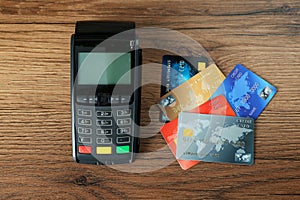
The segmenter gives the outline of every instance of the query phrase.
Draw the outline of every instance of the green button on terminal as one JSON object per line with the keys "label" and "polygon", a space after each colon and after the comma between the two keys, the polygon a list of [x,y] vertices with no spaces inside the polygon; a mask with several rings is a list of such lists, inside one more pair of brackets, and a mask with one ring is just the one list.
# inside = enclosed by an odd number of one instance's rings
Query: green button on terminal
{"label": "green button on terminal", "polygon": [[130,148],[127,144],[126,146],[117,146],[116,150],[117,154],[129,153],[130,152]]}

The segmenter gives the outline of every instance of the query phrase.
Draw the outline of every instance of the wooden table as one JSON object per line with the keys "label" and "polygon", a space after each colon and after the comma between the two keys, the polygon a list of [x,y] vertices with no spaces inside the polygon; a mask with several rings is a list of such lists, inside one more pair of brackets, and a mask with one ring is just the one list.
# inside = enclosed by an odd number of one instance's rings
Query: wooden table
{"label": "wooden table", "polygon": [[[122,199],[158,198],[233,199],[237,198],[280,199],[300,199],[300,193],[300,61],[300,0],[289,0],[241,1],[237,0],[223,1],[214,0],[202,1],[144,1],[136,0],[122,2],[118,0],[93,1],[33,1],[1,0],[0,5],[0,150],[0,199],[107,199],[111,198]],[[70,103],[70,38],[77,20],[135,20],[138,27],[158,27],[176,30],[192,38],[204,46],[226,76],[236,64],[242,63],[277,87],[278,93],[256,122],[255,163],[252,167],[212,163],[201,163],[187,171],[181,169],[175,159],[168,165],[168,159],[165,167],[154,170],[156,166],[166,161],[165,157],[173,158],[168,149],[162,149],[161,159],[158,155],[155,162],[145,156],[140,167],[146,171],[142,173],[133,173],[122,171],[105,166],[82,165],[72,162]],[[165,142],[159,132],[158,124],[151,125],[151,112],[156,113],[155,109],[151,109],[159,97],[160,86],[152,83],[143,86],[142,123],[145,127],[143,131],[152,137],[142,139],[141,151],[152,152],[165,147]],[[160,72],[150,77],[160,79]],[[149,79],[148,74],[143,73],[144,80]],[[150,57],[148,61],[154,62]]]}

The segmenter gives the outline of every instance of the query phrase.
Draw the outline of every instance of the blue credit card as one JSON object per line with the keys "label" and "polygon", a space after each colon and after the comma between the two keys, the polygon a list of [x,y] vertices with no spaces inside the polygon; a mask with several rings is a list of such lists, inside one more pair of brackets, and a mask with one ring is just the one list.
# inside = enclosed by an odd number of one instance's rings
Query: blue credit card
{"label": "blue credit card", "polygon": [[237,116],[244,117],[249,117],[257,119],[258,117],[276,93],[277,89],[272,85],[263,79],[240,64],[235,66],[235,67],[226,78],[224,81],[212,96],[211,98],[213,98],[220,95],[224,95],[231,106],[235,112]]}
{"label": "blue credit card", "polygon": [[254,119],[250,118],[229,116],[211,115],[193,113],[181,112],[178,119],[178,135],[176,157],[183,160],[196,160],[210,162],[219,162],[250,165],[254,163]]}
{"label": "blue credit card", "polygon": [[[173,55],[164,55],[162,59],[162,66],[161,89],[161,96],[165,95],[166,94],[183,83],[188,80],[195,75],[200,71],[205,68],[208,67],[208,60],[206,57],[202,56],[196,57],[188,56],[184,57]],[[160,117],[162,122],[164,122],[168,121],[168,119],[162,112]]]}

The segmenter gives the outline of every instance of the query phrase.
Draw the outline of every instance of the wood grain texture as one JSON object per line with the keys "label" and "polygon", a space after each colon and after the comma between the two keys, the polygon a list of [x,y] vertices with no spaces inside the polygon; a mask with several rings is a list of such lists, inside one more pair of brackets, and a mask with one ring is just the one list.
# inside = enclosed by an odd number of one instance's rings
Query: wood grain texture
{"label": "wood grain texture", "polygon": [[[213,0],[201,1],[165,1],[161,0],[149,1],[135,0],[122,2],[118,0],[90,1],[77,0],[53,1],[33,1],[1,0],[0,5],[0,164],[0,199],[154,199],[158,198],[233,199],[300,199],[300,193],[300,55],[300,0],[267,0],[245,1],[232,0],[226,1]],[[74,163],[71,156],[70,80],[69,65],[70,55],[70,36],[74,31],[74,25],[77,20],[136,20],[138,28],[152,26],[177,30],[202,44],[225,74],[229,73],[235,64],[242,63],[277,87],[278,93],[256,122],[255,163],[252,167],[210,163],[201,163],[187,171],[182,171],[175,159],[170,165],[154,171],[142,173],[129,173],[103,166],[82,165]],[[164,149],[165,143],[159,132],[158,112],[154,105],[159,97],[160,85],[152,84],[143,85],[142,123],[144,127],[142,133],[151,137],[142,139],[142,152],[152,152],[160,148],[159,152],[154,158],[146,156],[136,162],[141,168],[150,169],[172,157],[168,149]],[[143,74],[143,81],[160,81],[160,72],[158,68],[151,69],[151,65],[146,65]],[[145,50],[144,63],[160,63],[160,56]]]}

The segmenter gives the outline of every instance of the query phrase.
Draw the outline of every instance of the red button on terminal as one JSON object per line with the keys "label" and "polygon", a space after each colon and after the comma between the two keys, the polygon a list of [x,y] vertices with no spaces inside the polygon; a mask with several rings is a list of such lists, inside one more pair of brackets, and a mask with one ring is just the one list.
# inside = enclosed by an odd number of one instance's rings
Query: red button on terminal
{"label": "red button on terminal", "polygon": [[91,154],[92,152],[92,147],[90,146],[79,146],[78,149],[79,153],[82,154]]}

